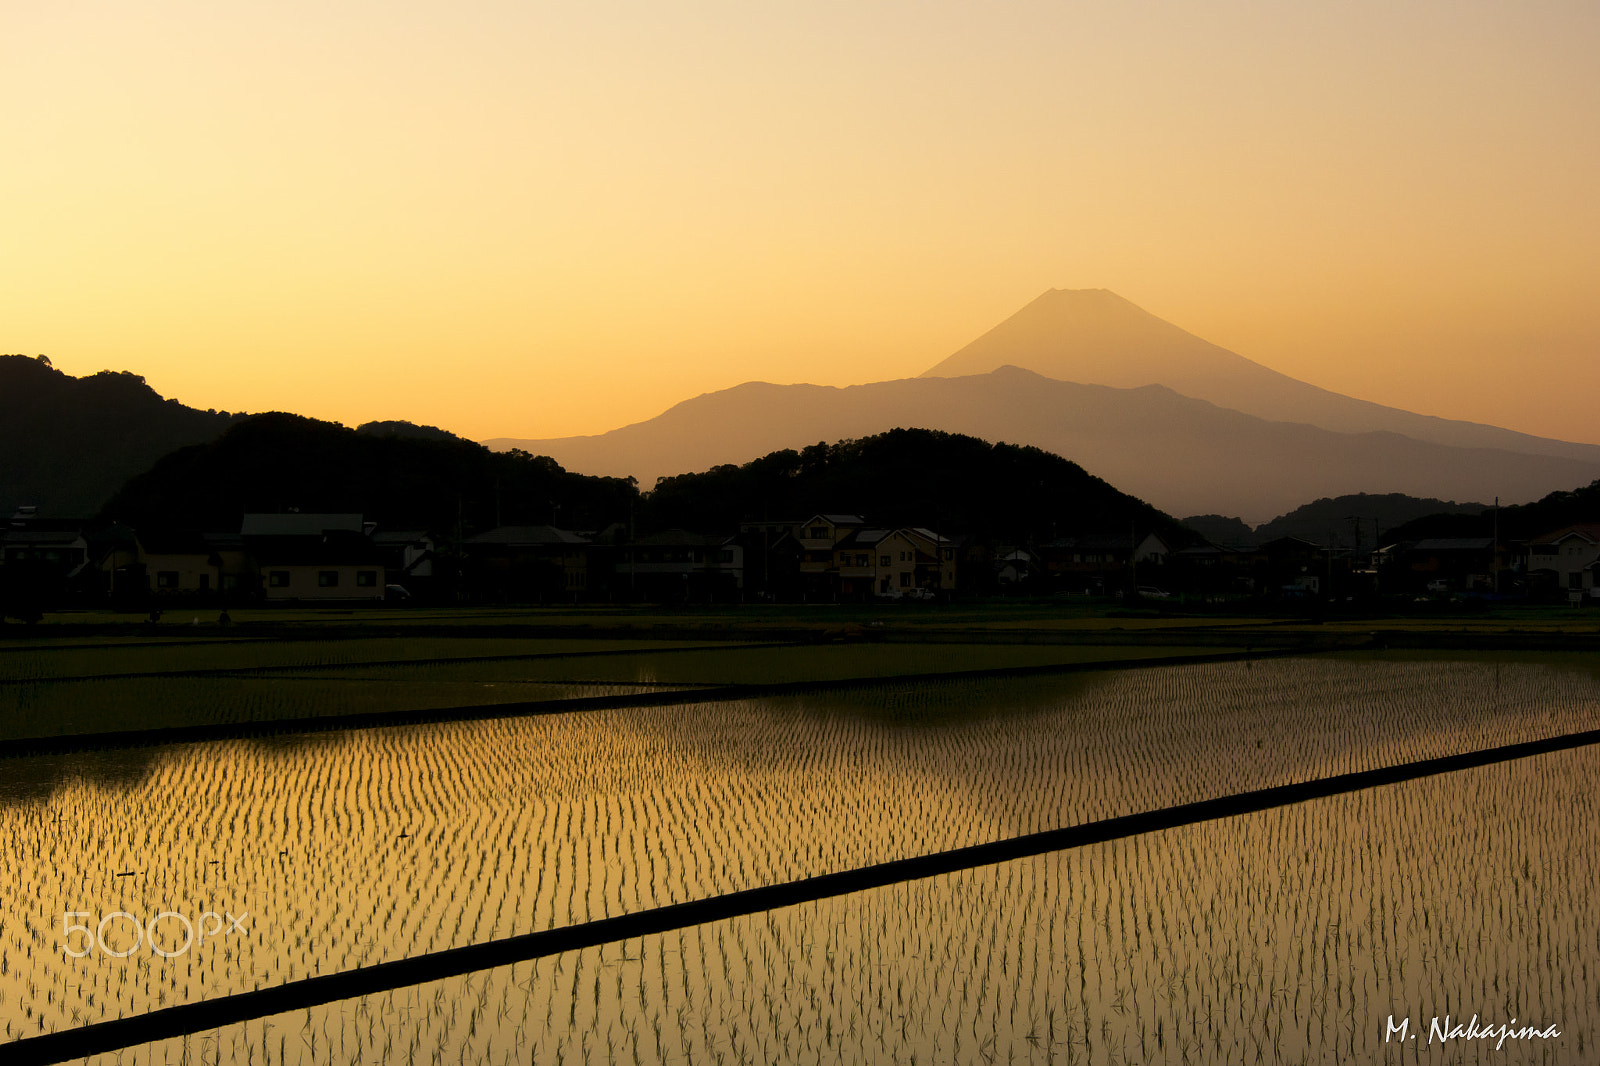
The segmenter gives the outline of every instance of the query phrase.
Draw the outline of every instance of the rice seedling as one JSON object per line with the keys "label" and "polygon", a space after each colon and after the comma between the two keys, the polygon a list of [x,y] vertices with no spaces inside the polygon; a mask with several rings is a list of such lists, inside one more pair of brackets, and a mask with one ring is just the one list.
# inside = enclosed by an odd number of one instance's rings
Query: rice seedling
{"label": "rice seedling", "polygon": [[[232,741],[102,757],[8,760],[0,797],[0,904],[6,912],[0,1004],[5,1039],[486,939],[1132,811],[1597,725],[1600,685],[1592,672],[1557,661],[1504,664],[1371,658],[1204,665],[1068,678],[926,684],[743,703],[384,729],[265,742]],[[1586,1047],[1594,1032],[1587,969],[1600,929],[1585,886],[1596,855],[1592,754],[1576,751],[1122,841],[683,931],[308,1012],[302,1026],[284,1019],[233,1028],[218,1034],[224,1060],[280,1063],[401,1057],[416,1061],[960,1061],[1361,1061],[1380,1055],[1383,1015],[1541,1010]],[[249,913],[247,930],[175,957],[63,953],[62,912],[153,914]],[[177,1043],[128,1051],[125,1062],[177,1060]],[[107,925],[112,951],[131,945],[131,922]]]}

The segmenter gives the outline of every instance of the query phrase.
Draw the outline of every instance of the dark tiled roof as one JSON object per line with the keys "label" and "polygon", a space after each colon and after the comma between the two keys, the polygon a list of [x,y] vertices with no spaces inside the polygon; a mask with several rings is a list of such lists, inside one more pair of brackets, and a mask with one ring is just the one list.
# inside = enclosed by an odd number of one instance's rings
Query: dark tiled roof
{"label": "dark tiled roof", "polygon": [[1582,523],[1563,528],[1539,537],[1532,541],[1532,545],[1552,545],[1572,535],[1577,535],[1593,543],[1600,540],[1600,523]]}
{"label": "dark tiled roof", "polygon": [[360,534],[346,531],[331,531],[322,537],[288,536],[276,538],[257,538],[252,546],[262,568],[277,565],[382,565],[382,555],[370,539]]}
{"label": "dark tiled roof", "polygon": [[82,539],[82,534],[75,530],[50,531],[46,530],[11,530],[0,534],[0,540],[7,544],[26,544],[30,545],[49,544],[72,544]]}
{"label": "dark tiled roof", "polygon": [[409,531],[401,530],[399,531],[379,531],[373,534],[372,539],[376,544],[384,546],[398,546],[414,544],[426,541],[429,537],[427,532],[419,530]]}
{"label": "dark tiled roof", "polygon": [[727,543],[731,538],[725,535],[713,534],[701,534],[679,529],[673,529],[650,535],[631,542],[633,546],[646,547],[716,547]]}
{"label": "dark tiled roof", "polygon": [[1046,543],[1046,548],[1081,551],[1102,552],[1131,551],[1132,547],[1128,539],[1123,537],[1087,536],[1063,538]]}
{"label": "dark tiled roof", "polygon": [[539,547],[555,545],[586,544],[590,542],[577,533],[548,525],[535,526],[521,526],[499,527],[468,539],[467,545],[518,547]]}
{"label": "dark tiled roof", "polygon": [[1266,541],[1259,545],[1253,550],[1267,552],[1275,550],[1300,550],[1309,549],[1320,552],[1321,546],[1301,538],[1293,536],[1285,536]]}
{"label": "dark tiled roof", "polygon": [[358,513],[250,513],[243,516],[241,533],[246,536],[316,536],[331,530],[361,532],[363,528],[363,516]]}
{"label": "dark tiled roof", "polygon": [[146,553],[161,555],[209,555],[214,549],[203,534],[196,531],[174,530],[146,530],[139,533],[138,542]]}

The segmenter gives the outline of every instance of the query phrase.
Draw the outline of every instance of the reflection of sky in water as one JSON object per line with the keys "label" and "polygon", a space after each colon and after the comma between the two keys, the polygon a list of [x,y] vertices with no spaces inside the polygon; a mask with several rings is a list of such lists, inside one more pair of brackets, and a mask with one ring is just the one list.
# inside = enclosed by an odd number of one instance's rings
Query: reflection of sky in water
{"label": "reflection of sky in water", "polygon": [[[900,685],[770,700],[412,727],[5,761],[6,804],[0,811],[10,958],[14,959],[1,1017],[36,1009],[56,1025],[176,1001],[907,855],[1292,780],[1596,726],[1600,692],[1591,673],[1530,664],[1304,659],[1017,680]],[[57,937],[62,909],[148,914],[180,904],[191,909],[244,908],[255,916],[256,940],[210,955],[195,969],[152,959],[62,961]]]}

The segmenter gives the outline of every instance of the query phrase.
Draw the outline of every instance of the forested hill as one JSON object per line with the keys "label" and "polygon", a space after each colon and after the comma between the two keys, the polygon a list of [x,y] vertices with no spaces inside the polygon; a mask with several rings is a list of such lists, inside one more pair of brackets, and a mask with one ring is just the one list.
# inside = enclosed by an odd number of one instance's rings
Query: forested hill
{"label": "forested hill", "polygon": [[1484,503],[1460,503],[1433,498],[1419,498],[1397,493],[1383,494],[1364,493],[1315,500],[1258,527],[1254,530],[1254,543],[1263,543],[1283,536],[1292,536],[1320,544],[1342,547],[1371,549],[1375,538],[1390,529],[1423,516],[1435,514],[1477,515],[1487,509]]}
{"label": "forested hill", "polygon": [[476,443],[389,433],[377,435],[290,414],[272,413],[244,418],[216,440],[176,451],[124,486],[104,509],[104,517],[131,525],[225,530],[236,527],[244,512],[358,512],[389,528],[416,528],[469,535],[502,524],[553,524],[572,529],[600,529],[612,522],[626,522],[638,493],[629,480],[572,475],[551,460],[519,452],[495,453]]}
{"label": "forested hill", "polygon": [[127,479],[149,468],[158,458],[178,448],[215,439],[238,417],[222,412],[196,410],[160,396],[139,375],[107,371],[79,378],[60,372],[41,359],[19,355],[0,355],[0,519],[22,505],[38,505],[41,514],[73,516],[94,514]]}
{"label": "forested hill", "polygon": [[1478,514],[1439,513],[1418,518],[1387,531],[1384,537],[1386,543],[1445,537],[1486,537],[1494,535],[1497,527],[1500,539],[1514,541],[1528,540],[1577,524],[1600,522],[1600,479],[1574,490],[1551,493],[1534,502],[1500,508],[1497,516],[1492,507]]}
{"label": "forested hill", "polygon": [[1071,461],[1034,447],[990,443],[972,436],[921,429],[898,429],[868,437],[775,452],[739,466],[732,465],[661,479],[645,501],[650,525],[704,530],[735,529],[742,519],[803,520],[817,513],[856,513],[881,526],[924,526],[945,534],[974,534],[1009,543],[1039,543],[1060,537],[1158,531],[1176,545],[1197,539],[1168,515],[1093,476]]}

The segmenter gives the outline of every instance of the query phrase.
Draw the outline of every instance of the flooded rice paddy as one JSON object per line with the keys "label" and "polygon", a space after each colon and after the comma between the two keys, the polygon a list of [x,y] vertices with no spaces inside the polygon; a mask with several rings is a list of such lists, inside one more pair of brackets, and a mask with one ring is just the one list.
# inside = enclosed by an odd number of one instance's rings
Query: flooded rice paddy
{"label": "flooded rice paddy", "polygon": [[[911,683],[783,698],[212,743],[0,761],[0,1022],[4,1040],[538,929],[1250,789],[1600,726],[1600,674],[1580,656],[1489,659],[1353,656],[1180,666],[1045,678]],[[1365,1062],[1382,1056],[1386,1017],[1409,1016],[1420,1045],[1435,1014],[1559,1024],[1561,1040],[1394,1051],[1396,1061],[1584,1061],[1596,1034],[1600,909],[1587,890],[1596,859],[1595,751],[1579,749],[921,881],[482,973],[125,1052],[104,1061],[395,1062]],[[134,941],[130,919],[105,926],[105,948],[76,959],[62,949],[67,914],[249,914],[245,928],[166,959]],[[182,930],[169,918],[156,939],[173,950]]]}
{"label": "flooded rice paddy", "polygon": [[214,641],[188,646],[0,649],[0,740],[173,726],[232,725],[286,719],[617,696],[660,688],[827,681],[997,669],[1214,652],[1206,648],[1048,645],[717,645],[664,641],[530,640],[511,638],[389,639],[325,641]]}

